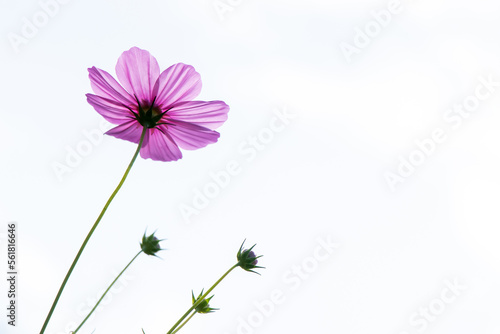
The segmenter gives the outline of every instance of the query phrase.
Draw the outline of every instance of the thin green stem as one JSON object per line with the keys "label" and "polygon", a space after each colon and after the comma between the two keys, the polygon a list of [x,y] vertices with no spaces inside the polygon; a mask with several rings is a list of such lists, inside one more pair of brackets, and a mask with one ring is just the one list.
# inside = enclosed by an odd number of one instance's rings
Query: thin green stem
{"label": "thin green stem", "polygon": [[174,334],[178,332],[197,312],[195,310],[183,323],[176,328],[172,334]]}
{"label": "thin green stem", "polygon": [[147,128],[144,126],[141,136],[137,149],[122,178],[118,185],[106,203],[100,214],[88,234],[80,248],[62,283],[54,301],[48,314],[41,330],[40,334],[44,333],[46,328],[58,302],[61,295],[70,276],[86,246],[91,237],[105,213],[108,207],[122,186],[130,171],[140,151],[146,132]]}
{"label": "thin green stem", "polygon": [[73,334],[76,334],[78,331],[88,319],[92,314],[98,306],[108,292],[125,271],[132,263],[143,251],[141,249],[133,258],[118,275],[105,291],[90,312],[81,323],[73,332]]}
{"label": "thin green stem", "polygon": [[172,334],[174,331],[185,318],[200,304],[217,285],[234,269],[239,266],[239,263],[237,263],[224,273],[205,293],[204,295],[197,299],[197,300],[188,310],[174,325],[167,333],[168,334]]}

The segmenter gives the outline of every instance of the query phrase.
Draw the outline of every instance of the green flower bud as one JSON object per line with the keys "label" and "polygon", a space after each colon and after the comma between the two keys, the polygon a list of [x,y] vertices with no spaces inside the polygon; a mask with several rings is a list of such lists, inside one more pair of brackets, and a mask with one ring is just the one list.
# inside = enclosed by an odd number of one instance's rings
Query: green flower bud
{"label": "green flower bud", "polygon": [[[199,313],[209,313],[213,312],[219,309],[214,308],[210,308],[209,303],[212,298],[213,298],[213,294],[211,297],[204,299],[195,307],[195,311]],[[200,294],[197,298],[194,297],[193,290],[192,293],[192,301],[193,305],[198,302],[198,301],[203,295],[203,289]]]}
{"label": "green flower bud", "polygon": [[146,237],[145,233],[143,237],[140,245],[142,250],[145,254],[150,255],[156,256],[156,253],[161,250],[159,243],[161,240],[160,240],[153,234],[150,235]]}
{"label": "green flower bud", "polygon": [[262,255],[258,256],[256,256],[254,252],[251,250],[255,247],[255,243],[250,249],[243,249],[243,245],[245,241],[244,241],[241,246],[237,254],[238,266],[247,271],[249,271],[261,275],[252,269],[260,268],[264,268],[265,267],[257,266],[258,261],[257,259],[261,257],[262,257]]}

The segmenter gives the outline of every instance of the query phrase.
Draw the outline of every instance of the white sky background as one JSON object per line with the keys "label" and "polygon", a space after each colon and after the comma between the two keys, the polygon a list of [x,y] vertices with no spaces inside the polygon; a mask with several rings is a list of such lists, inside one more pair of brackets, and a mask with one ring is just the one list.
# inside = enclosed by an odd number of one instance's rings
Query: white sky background
{"label": "white sky background", "polygon": [[[190,291],[206,289],[231,265],[244,238],[262,257],[262,277],[236,270],[216,290],[211,305],[222,310],[210,315],[197,315],[180,333],[230,334],[277,333],[497,333],[500,295],[499,125],[500,89],[500,4],[490,1],[402,0],[399,9],[365,47],[354,41],[359,31],[375,25],[374,11],[386,10],[391,1],[229,1],[234,9],[219,17],[212,0],[156,1],[68,1],[16,51],[9,41],[9,33],[21,34],[22,26],[42,11],[39,1],[1,1],[0,152],[2,159],[0,178],[1,270],[6,273],[5,234],[7,222],[18,222],[18,326],[7,326],[3,310],[0,333],[38,333],[60,284],[83,239],[121,177],[135,149],[134,144],[109,137],[90,145],[90,152],[58,179],[52,165],[65,162],[69,151],[88,144],[84,132],[98,133],[102,119],[86,101],[84,94],[91,91],[86,69],[92,65],[112,73],[119,55],[134,45],[152,52],[163,70],[178,61],[193,65],[202,76],[203,88],[199,100],[224,100],[231,108],[228,121],[220,128],[220,142],[198,151],[184,151],[184,158],[171,164],[138,159],[126,182],[95,233],[66,288],[46,334],[69,333],[67,326],[82,319],[81,314],[139,249],[137,244],[146,229],[164,239],[162,260],[140,256],[104,306],[79,333],[115,333],[165,333],[190,305]],[[203,191],[212,180],[209,173],[219,173],[236,160],[240,171],[188,222],[180,211],[181,205],[193,205],[196,191]],[[401,160],[419,156],[416,141],[428,141],[437,130],[442,139],[414,171],[391,189],[384,175],[397,172]],[[469,115],[448,114],[451,107],[475,100],[478,89],[483,98]],[[320,244],[317,240],[333,240],[340,246],[330,254],[321,251],[321,262],[313,257]],[[348,61],[341,48],[342,43],[360,46]],[[260,310],[256,305],[281,294],[271,309]],[[262,149],[250,156],[251,138],[257,136]],[[0,280],[1,305],[7,304],[5,279]],[[291,115],[286,124],[276,121],[276,110]],[[270,124],[280,125],[270,140]],[[494,81],[489,91],[480,80]],[[454,294],[448,285],[459,284]]]}

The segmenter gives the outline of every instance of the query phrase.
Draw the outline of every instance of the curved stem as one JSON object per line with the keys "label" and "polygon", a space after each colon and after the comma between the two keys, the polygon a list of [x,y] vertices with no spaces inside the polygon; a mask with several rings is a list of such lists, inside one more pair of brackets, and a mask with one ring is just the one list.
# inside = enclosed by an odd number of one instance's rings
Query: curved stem
{"label": "curved stem", "polygon": [[146,132],[147,128],[144,126],[141,136],[137,149],[122,178],[118,185],[106,203],[100,214],[88,234],[80,248],[62,283],[46,319],[40,332],[40,334],[43,334],[46,328],[53,313],[64,288],[83,251],[102,218],[111,202],[119,191],[130,171],[140,151]]}
{"label": "curved stem", "polygon": [[90,312],[81,323],[73,332],[73,334],[76,334],[78,331],[88,319],[92,314],[100,303],[111,288],[121,276],[125,271],[132,263],[143,251],[141,249],[133,258],[118,275],[105,291]]}
{"label": "curved stem", "polygon": [[239,262],[233,266],[216,281],[205,293],[204,295],[199,298],[174,325],[167,333],[168,334],[172,334],[177,327],[191,312],[193,310],[200,304],[217,285],[234,269],[239,266]]}

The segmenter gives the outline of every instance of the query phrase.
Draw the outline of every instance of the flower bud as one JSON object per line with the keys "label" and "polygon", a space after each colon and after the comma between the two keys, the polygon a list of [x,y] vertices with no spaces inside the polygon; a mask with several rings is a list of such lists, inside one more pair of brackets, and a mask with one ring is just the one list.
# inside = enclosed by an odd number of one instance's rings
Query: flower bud
{"label": "flower bud", "polygon": [[243,246],[244,242],[243,242],[237,254],[237,259],[238,261],[237,265],[241,267],[242,269],[259,274],[252,269],[260,268],[264,268],[265,267],[257,266],[258,261],[257,259],[261,257],[262,257],[262,255],[258,256],[256,256],[254,252],[251,250],[255,247],[255,243],[250,249],[243,249]]}
{"label": "flower bud", "polygon": [[142,250],[145,254],[150,255],[156,256],[156,253],[161,250],[159,243],[161,240],[158,239],[154,234],[152,234],[146,237],[145,233],[143,237],[140,245]]}
{"label": "flower bud", "polygon": [[[211,297],[203,299],[195,308],[196,313],[209,313],[213,312],[219,309],[214,308],[210,308],[209,303],[212,298],[213,298],[213,294]],[[200,294],[197,298],[194,297],[193,290],[192,293],[192,302],[194,306],[198,301],[203,295],[203,289]]]}

